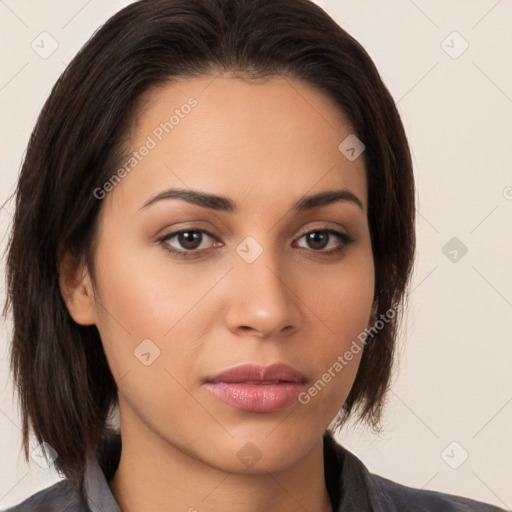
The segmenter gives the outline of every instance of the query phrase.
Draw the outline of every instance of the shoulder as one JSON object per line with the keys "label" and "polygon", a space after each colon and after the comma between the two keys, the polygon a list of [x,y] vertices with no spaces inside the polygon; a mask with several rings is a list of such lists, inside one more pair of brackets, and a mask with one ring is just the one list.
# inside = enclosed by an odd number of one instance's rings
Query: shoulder
{"label": "shoulder", "polygon": [[15,506],[5,510],[2,512],[90,512],[89,508],[79,500],[79,496],[76,490],[69,486],[67,480],[63,480],[34,494]]}
{"label": "shoulder", "polygon": [[478,501],[455,495],[440,492],[409,487],[389,480],[378,475],[369,474],[370,479],[378,501],[389,506],[384,510],[395,511],[399,511],[406,510],[412,512],[429,511],[452,512],[503,512],[504,509]]}

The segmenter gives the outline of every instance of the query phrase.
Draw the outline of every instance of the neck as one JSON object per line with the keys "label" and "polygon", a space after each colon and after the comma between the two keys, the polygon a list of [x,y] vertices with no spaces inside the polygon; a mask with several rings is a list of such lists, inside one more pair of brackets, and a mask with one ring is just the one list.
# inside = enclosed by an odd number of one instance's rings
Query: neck
{"label": "neck", "polygon": [[245,474],[230,473],[207,464],[185,453],[155,434],[136,436],[122,431],[122,450],[118,469],[109,484],[113,493],[123,512],[179,512],[206,512],[210,511],[237,512],[296,512],[300,510],[319,512],[333,512],[325,483],[323,453],[323,438],[319,439],[308,453],[291,467],[283,471]]}

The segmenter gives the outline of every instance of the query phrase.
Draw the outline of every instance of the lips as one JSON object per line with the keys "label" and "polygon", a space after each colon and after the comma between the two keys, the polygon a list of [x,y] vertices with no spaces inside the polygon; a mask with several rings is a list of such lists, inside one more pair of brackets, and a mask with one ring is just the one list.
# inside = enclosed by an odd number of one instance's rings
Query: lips
{"label": "lips", "polygon": [[238,366],[224,371],[212,377],[207,378],[205,383],[207,388],[218,398],[228,404],[243,410],[255,412],[275,412],[295,402],[299,393],[305,387],[307,380],[304,375],[292,367],[282,363],[278,363],[265,367],[251,364]]}
{"label": "lips", "polygon": [[207,378],[207,382],[244,383],[252,383],[259,384],[283,382],[306,383],[306,378],[299,371],[288,365],[280,363],[278,363],[265,367],[251,364],[238,366],[222,372],[211,378]]}

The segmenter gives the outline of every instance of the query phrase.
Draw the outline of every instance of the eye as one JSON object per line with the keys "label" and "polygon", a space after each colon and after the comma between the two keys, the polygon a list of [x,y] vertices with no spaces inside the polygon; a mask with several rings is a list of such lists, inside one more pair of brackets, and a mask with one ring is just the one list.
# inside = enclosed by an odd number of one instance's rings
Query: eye
{"label": "eye", "polygon": [[[202,252],[211,248],[211,242],[209,246],[207,239],[217,240],[215,236],[206,230],[202,229],[185,228],[168,234],[158,240],[165,250],[178,257],[185,258],[199,257]],[[329,255],[334,255],[339,253],[345,249],[353,240],[350,236],[332,229],[316,229],[308,232],[302,235],[298,240],[305,239],[307,246],[298,246],[302,248],[310,249],[314,252]]]}
{"label": "eye", "polygon": [[[347,234],[330,229],[318,229],[305,233],[298,239],[300,240],[304,238],[309,247],[304,247],[312,249],[316,252],[320,252],[323,254],[333,254],[341,252],[341,251],[354,240]],[[323,250],[333,242],[333,239],[337,240],[337,245],[334,240],[334,247],[332,247],[328,250]]]}
{"label": "eye", "polygon": [[[202,229],[182,229],[182,230],[170,233],[159,239],[165,249],[178,257],[190,257],[195,255],[200,251],[206,250],[208,248],[202,247],[205,237],[211,238],[215,238],[214,235],[207,231]],[[169,242],[175,238],[175,243],[180,245],[181,247],[176,247]]]}

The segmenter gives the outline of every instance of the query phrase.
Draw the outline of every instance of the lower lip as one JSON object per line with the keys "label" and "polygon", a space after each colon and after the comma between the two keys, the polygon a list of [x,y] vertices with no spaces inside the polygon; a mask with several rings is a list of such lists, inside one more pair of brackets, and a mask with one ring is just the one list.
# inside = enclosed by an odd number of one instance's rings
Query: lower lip
{"label": "lower lip", "polygon": [[275,412],[291,404],[297,400],[299,394],[304,388],[306,384],[294,382],[284,382],[277,384],[255,384],[233,383],[217,382],[207,384],[208,389],[219,398],[228,404],[244,410],[255,412]]}

